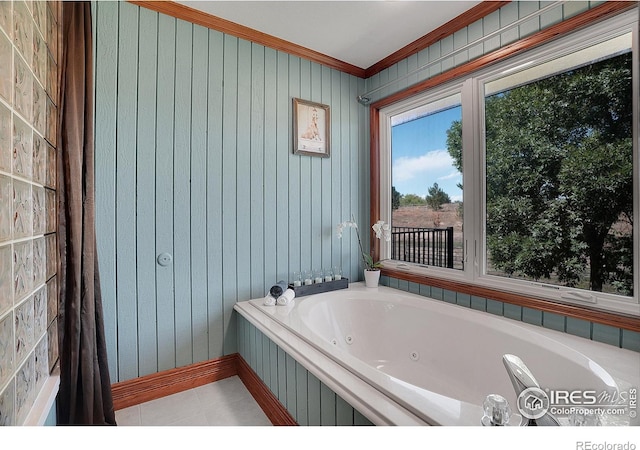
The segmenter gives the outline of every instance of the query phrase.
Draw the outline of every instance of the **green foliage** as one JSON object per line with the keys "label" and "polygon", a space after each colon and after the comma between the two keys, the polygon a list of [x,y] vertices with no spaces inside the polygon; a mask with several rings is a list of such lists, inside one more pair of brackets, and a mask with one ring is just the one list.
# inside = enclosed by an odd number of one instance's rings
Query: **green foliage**
{"label": "green foliage", "polygon": [[401,206],[422,206],[427,204],[425,199],[415,194],[405,194],[400,197],[399,204]]}
{"label": "green foliage", "polygon": [[395,188],[396,187],[392,186],[392,210],[394,210],[398,209],[400,205],[401,195]]}
{"label": "green foliage", "polygon": [[[493,267],[509,275],[524,276],[536,279],[556,277],[564,285],[577,286],[587,270],[591,290],[602,291],[604,283],[610,283],[620,294],[633,295],[632,230],[633,184],[632,145],[631,54],[625,54],[494,95],[486,99],[486,181],[487,245]],[[448,150],[459,170],[462,166],[461,122],[454,122],[447,134]]]}
{"label": "green foliage", "polygon": [[440,188],[437,183],[434,183],[433,186],[428,189],[428,194],[425,199],[428,206],[432,208],[435,212],[436,211],[440,210],[443,204],[448,203],[452,203],[449,195]]}

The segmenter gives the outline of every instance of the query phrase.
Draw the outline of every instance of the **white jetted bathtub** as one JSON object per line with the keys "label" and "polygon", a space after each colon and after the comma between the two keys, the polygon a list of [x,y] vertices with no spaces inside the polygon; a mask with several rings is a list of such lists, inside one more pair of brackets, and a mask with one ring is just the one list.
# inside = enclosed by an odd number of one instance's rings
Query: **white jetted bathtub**
{"label": "white jetted bathtub", "polygon": [[[640,385],[640,354],[622,349],[394,289],[382,287],[372,289],[355,282],[347,289],[297,298],[289,306],[264,306],[262,299],[238,303],[235,309],[306,368],[376,424],[413,425],[479,425],[483,414],[482,404],[488,394],[498,394],[506,398],[514,414],[510,424],[518,425],[522,418],[518,413],[516,392],[501,359],[505,353],[515,355],[526,365],[542,388],[551,395],[561,395],[556,405],[567,404],[566,391],[575,397],[570,406],[593,404],[593,397],[597,395],[597,402],[624,406],[629,392]],[[627,413],[602,416],[602,423],[626,425],[639,423],[630,417]],[[569,409],[555,410],[555,415],[563,424],[568,423]]]}

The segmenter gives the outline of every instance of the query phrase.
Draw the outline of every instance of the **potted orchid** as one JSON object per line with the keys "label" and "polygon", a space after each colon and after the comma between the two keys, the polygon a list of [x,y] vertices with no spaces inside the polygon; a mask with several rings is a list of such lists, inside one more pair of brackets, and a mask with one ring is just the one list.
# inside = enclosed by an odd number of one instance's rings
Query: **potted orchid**
{"label": "potted orchid", "polygon": [[[381,261],[374,261],[370,253],[364,251],[359,233],[358,225],[352,215],[352,221],[345,221],[337,225],[337,234],[338,238],[341,238],[345,228],[355,228],[364,268],[365,283],[367,287],[377,287],[380,275]],[[380,219],[372,227],[378,239],[383,239],[388,242],[391,238],[391,230],[390,226]]]}

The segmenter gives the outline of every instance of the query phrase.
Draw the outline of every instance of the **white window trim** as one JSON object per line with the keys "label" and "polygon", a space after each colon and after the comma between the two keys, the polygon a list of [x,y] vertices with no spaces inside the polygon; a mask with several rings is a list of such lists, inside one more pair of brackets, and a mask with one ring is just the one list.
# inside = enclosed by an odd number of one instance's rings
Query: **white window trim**
{"label": "white window trim", "polygon": [[[564,37],[476,72],[463,80],[442,85],[380,109],[379,121],[380,145],[380,214],[382,219],[391,224],[391,147],[390,125],[392,116],[430,101],[447,96],[457,91],[462,93],[463,136],[464,226],[464,250],[465,270],[446,269],[390,260],[390,245],[381,241],[380,252],[384,267],[405,271],[412,274],[454,281],[461,281],[475,285],[512,293],[546,299],[557,303],[593,307],[615,313],[640,316],[640,199],[638,167],[640,167],[638,130],[640,121],[639,62],[638,11],[635,9],[570,34]],[[513,280],[501,276],[484,275],[485,258],[484,221],[485,188],[483,107],[484,103],[484,83],[509,70],[530,67],[530,61],[542,62],[583,49],[628,32],[632,32],[634,121],[633,137],[634,195],[634,297],[627,297],[536,282]]]}

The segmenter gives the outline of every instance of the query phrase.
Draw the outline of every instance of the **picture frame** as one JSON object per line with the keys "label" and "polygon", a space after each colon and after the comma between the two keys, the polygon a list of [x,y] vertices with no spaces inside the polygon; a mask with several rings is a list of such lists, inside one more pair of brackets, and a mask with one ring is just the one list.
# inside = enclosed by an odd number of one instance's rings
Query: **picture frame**
{"label": "picture frame", "polygon": [[312,156],[329,157],[330,153],[330,106],[297,98],[293,98],[293,154]]}

